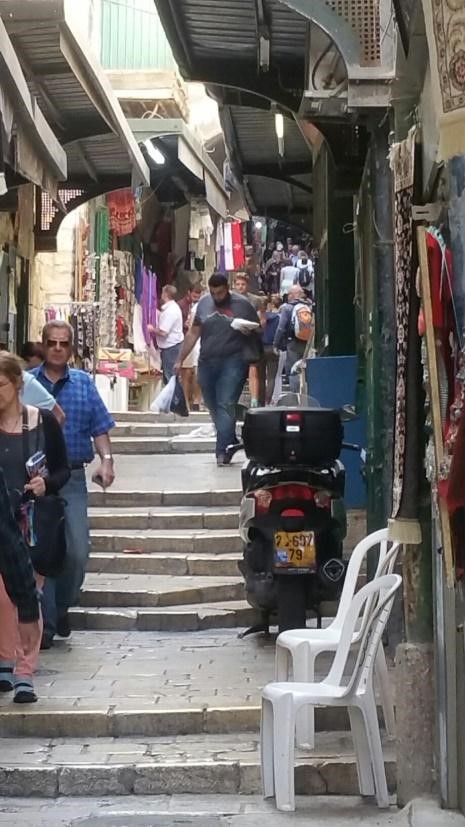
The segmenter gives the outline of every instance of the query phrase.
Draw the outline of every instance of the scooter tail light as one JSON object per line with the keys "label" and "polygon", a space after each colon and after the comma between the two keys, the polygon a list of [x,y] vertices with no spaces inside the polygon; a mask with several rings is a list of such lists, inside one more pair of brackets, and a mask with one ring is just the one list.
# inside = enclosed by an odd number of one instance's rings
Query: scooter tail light
{"label": "scooter tail light", "polygon": [[301,423],[302,419],[302,415],[299,413],[286,413],[285,418],[286,422],[290,424],[296,424]]}
{"label": "scooter tail light", "polygon": [[250,495],[255,501],[256,513],[267,513],[271,504],[272,500],[272,496],[270,491],[265,489],[259,489],[250,493],[249,497]]}
{"label": "scooter tail light", "polygon": [[314,500],[317,507],[326,509],[330,509],[331,505],[331,494],[326,491],[316,491],[314,495]]}

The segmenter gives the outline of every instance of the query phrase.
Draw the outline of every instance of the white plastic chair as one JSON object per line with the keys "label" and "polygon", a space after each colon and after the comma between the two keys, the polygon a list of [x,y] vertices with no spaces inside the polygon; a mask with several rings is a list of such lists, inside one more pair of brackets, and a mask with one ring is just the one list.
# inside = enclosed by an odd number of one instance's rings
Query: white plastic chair
{"label": "white plastic chair", "polygon": [[[380,549],[375,578],[393,572],[400,546],[394,542],[389,549],[388,528],[376,531],[360,541],[352,552],[349,562],[337,613],[331,624],[326,629],[306,629],[290,630],[282,633],[277,637],[276,646],[275,681],[289,681],[291,664],[293,680],[297,682],[313,682],[315,677],[315,662],[317,657],[324,652],[335,652],[337,648],[348,611],[356,589],[361,567],[369,551],[379,545]],[[386,731],[388,735],[395,735],[395,713],[391,685],[383,647],[379,646],[375,667],[375,675],[380,694]],[[297,723],[297,743],[300,747],[313,749],[315,744],[315,733],[314,710],[307,706],[302,712]],[[359,642],[361,630],[354,630],[352,645],[356,646]],[[369,613],[371,605],[367,604],[364,612]]]}
{"label": "white plastic chair", "polygon": [[[356,593],[348,611],[332,667],[326,679],[318,683],[269,683],[262,692],[261,759],[263,794],[265,798],[275,797],[277,809],[284,811],[295,810],[294,757],[295,727],[297,714],[304,706],[335,706],[348,708],[356,756],[360,792],[362,796],[376,795],[378,807],[389,808],[389,799],[373,683],[373,673],[376,655],[394,600],[395,594],[402,581],[400,575],[390,574],[369,582]],[[352,647],[352,640],[360,620],[362,624],[360,643],[354,668],[347,685],[343,684],[344,674]],[[367,605],[371,607],[368,616],[365,610]]]}

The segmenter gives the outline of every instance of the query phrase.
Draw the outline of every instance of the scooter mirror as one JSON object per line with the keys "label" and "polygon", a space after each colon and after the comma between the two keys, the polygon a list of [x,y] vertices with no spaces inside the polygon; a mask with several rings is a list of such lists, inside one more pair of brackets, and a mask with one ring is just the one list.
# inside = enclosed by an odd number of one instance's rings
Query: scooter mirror
{"label": "scooter mirror", "polygon": [[352,421],[356,419],[358,415],[353,405],[344,405],[340,410],[341,422],[347,422]]}

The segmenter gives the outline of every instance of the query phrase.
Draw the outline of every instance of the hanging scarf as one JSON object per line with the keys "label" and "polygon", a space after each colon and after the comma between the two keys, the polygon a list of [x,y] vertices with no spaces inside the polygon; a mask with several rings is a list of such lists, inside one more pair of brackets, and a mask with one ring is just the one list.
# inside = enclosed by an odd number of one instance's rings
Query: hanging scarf
{"label": "hanging scarf", "polygon": [[224,226],[224,239],[225,261],[225,267],[226,271],[233,271],[234,269],[233,241],[232,234],[232,224],[228,221]]}

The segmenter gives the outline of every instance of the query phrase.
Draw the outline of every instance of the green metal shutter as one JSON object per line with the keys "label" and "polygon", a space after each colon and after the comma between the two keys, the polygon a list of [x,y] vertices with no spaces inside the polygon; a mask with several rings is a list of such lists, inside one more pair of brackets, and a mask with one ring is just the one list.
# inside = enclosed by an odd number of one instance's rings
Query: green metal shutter
{"label": "green metal shutter", "polygon": [[106,70],[172,70],[176,65],[169,44],[155,8],[153,0],[101,0],[102,5],[101,28],[101,63]]}

